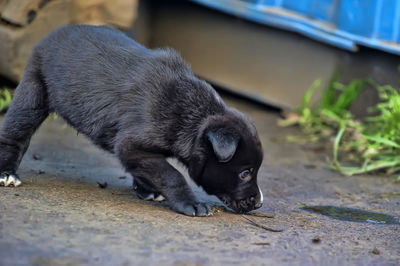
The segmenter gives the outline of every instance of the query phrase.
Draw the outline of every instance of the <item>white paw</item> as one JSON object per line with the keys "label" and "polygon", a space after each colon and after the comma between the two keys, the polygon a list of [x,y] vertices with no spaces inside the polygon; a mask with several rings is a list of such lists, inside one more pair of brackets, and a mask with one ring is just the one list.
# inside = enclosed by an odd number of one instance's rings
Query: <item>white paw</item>
{"label": "white paw", "polygon": [[161,194],[156,197],[154,198],[153,196],[153,201],[160,202],[165,200],[164,196],[162,196]]}
{"label": "white paw", "polygon": [[22,183],[18,176],[15,174],[2,173],[0,176],[0,186],[3,186],[8,187],[12,186],[16,187],[21,185]]}
{"label": "white paw", "polygon": [[145,201],[153,200],[154,198],[154,194],[152,193],[150,193],[146,195],[142,195],[138,196],[143,200],[147,200]]}
{"label": "white paw", "polygon": [[139,197],[140,198],[147,201],[151,201],[150,200],[158,202],[165,200],[165,198],[160,194],[156,196],[155,197],[154,193],[150,193],[145,195],[144,194],[138,195]]}

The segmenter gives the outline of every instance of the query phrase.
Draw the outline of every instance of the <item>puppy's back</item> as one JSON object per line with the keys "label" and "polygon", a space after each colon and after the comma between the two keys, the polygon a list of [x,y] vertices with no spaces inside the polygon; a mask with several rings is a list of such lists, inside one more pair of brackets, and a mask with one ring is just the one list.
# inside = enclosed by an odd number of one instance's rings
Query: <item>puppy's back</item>
{"label": "puppy's back", "polygon": [[[72,26],[65,26],[55,31],[38,44],[33,51],[40,59],[40,63],[42,74],[50,88],[49,89],[57,88],[64,89],[68,87],[81,84],[87,86],[86,82],[96,85],[107,83],[119,85],[117,81],[124,75],[132,72],[133,68],[147,57],[152,52],[121,33],[108,27],[100,26],[76,25]],[[70,82],[66,84],[60,84],[60,81]]]}
{"label": "puppy's back", "polygon": [[[119,129],[119,118],[123,115],[120,104],[132,93],[141,94],[143,93],[136,91],[133,85],[137,80],[143,70],[143,63],[151,56],[152,52],[121,33],[108,27],[100,26],[77,25],[63,27],[55,31],[45,38],[34,48],[29,64],[34,65],[37,71],[46,87],[50,110],[56,112],[80,132],[87,135],[96,143],[109,150],[113,147],[113,136]],[[136,97],[131,97],[130,101],[132,106],[137,106],[134,101],[142,102]]]}
{"label": "puppy's back", "polygon": [[[224,105],[214,90],[207,84],[194,76],[190,68],[176,52],[171,49],[161,49],[151,50],[142,46],[118,31],[105,27],[78,25],[63,27],[52,33],[35,47],[30,64],[34,64],[47,90],[50,110],[55,111],[77,130],[91,138],[95,143],[112,152],[116,134],[129,128],[130,133],[143,138],[151,136],[152,143],[159,147],[169,147],[165,132],[171,132],[169,140],[183,130],[176,126],[176,121],[185,118],[196,119],[190,124],[195,125],[207,116],[225,110]],[[192,129],[186,131],[196,131]]]}

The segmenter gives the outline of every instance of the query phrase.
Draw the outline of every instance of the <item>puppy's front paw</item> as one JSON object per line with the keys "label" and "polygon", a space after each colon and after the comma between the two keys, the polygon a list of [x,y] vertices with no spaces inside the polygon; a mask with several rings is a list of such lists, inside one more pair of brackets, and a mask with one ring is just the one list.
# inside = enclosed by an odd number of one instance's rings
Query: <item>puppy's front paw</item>
{"label": "puppy's front paw", "polygon": [[20,179],[17,174],[12,174],[5,172],[4,172],[0,174],[0,186],[3,186],[8,187],[12,186],[16,187],[21,185],[22,183]]}
{"label": "puppy's front paw", "polygon": [[208,216],[212,215],[212,211],[210,207],[210,206],[205,203],[193,202],[175,202],[171,204],[171,208],[175,211],[189,216]]}

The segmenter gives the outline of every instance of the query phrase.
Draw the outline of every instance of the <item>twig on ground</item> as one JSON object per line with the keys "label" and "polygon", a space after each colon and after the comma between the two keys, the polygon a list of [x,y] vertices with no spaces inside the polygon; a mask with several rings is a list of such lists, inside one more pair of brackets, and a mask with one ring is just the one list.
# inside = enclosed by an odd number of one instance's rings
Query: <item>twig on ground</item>
{"label": "twig on ground", "polygon": [[276,216],[272,213],[267,213],[257,212],[258,211],[254,212],[248,213],[248,215],[259,217],[273,218]]}
{"label": "twig on ground", "polygon": [[242,218],[246,219],[251,224],[255,226],[263,229],[268,231],[275,232],[281,232],[284,230],[282,229],[276,229],[268,227],[258,223],[255,221],[243,215],[242,214]]}
{"label": "twig on ground", "polygon": [[268,242],[258,242],[256,243],[252,243],[253,245],[262,246],[270,245],[270,243]]}

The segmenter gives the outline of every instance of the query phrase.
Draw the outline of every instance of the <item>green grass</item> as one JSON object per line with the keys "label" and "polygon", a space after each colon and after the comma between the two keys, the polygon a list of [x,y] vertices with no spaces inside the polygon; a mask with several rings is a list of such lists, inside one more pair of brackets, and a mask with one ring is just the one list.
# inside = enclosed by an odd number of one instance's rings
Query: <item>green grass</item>
{"label": "green grass", "polygon": [[1,88],[0,91],[0,112],[4,112],[7,109],[11,102],[12,98],[11,94],[7,88]]}
{"label": "green grass", "polygon": [[[342,145],[333,146],[336,154],[332,167],[346,175],[350,175],[366,173],[381,170],[388,174],[395,174],[400,172],[400,95],[398,91],[392,87],[388,86],[382,86],[376,85],[381,102],[371,108],[371,112],[377,113],[377,115],[372,115],[366,118],[364,122],[355,127],[350,124],[345,124],[343,128],[344,132],[343,134],[337,134],[335,142],[340,142],[346,132],[356,134],[357,138],[353,137],[343,141]],[[342,166],[337,158],[337,154],[340,147],[357,155],[361,164],[356,166]]]}
{"label": "green grass", "polygon": [[[0,113],[6,111],[10,104],[12,100],[12,96],[9,90],[9,88],[3,87],[5,88],[0,88]],[[59,116],[55,113],[50,113],[49,118],[52,119],[57,119],[58,117]]]}
{"label": "green grass", "polygon": [[55,120],[59,118],[58,114],[54,112],[53,112],[49,114],[48,119]]}
{"label": "green grass", "polygon": [[[306,92],[300,105],[286,120],[279,122],[283,126],[299,124],[308,141],[328,140],[334,136],[332,158],[329,162],[329,168],[340,172],[345,175],[362,174],[379,171],[389,174],[398,174],[400,170],[400,96],[399,91],[390,86],[381,86],[368,79],[353,80],[348,84],[338,83],[338,77],[336,73],[327,87],[320,92],[321,97],[317,104],[311,105],[312,99],[320,87],[321,81],[317,79]],[[367,85],[371,85],[376,88],[379,93],[380,102],[369,110],[371,114],[362,121],[355,119],[349,108]],[[290,140],[296,140],[292,136]]]}

